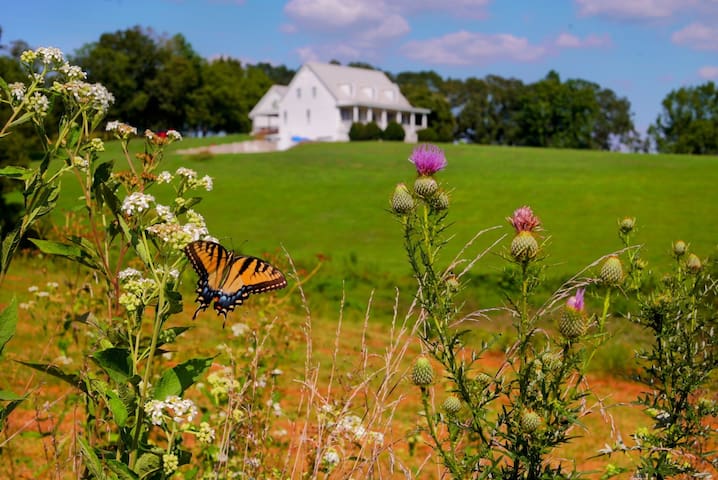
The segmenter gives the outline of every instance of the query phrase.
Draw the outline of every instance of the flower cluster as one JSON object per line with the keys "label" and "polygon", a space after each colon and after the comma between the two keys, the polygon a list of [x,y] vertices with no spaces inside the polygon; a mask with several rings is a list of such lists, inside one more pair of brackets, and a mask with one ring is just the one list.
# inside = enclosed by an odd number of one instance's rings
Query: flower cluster
{"label": "flower cluster", "polygon": [[123,292],[118,299],[119,303],[129,312],[134,312],[142,305],[146,305],[156,294],[157,286],[157,282],[152,279],[143,278],[140,272],[131,268],[119,272],[118,277],[122,285]]}
{"label": "flower cluster", "polygon": [[446,167],[447,163],[444,153],[439,147],[429,144],[422,144],[414,149],[408,160],[415,165],[418,173],[421,176],[431,176]]}
{"label": "flower cluster", "polygon": [[121,208],[122,212],[127,216],[132,216],[136,213],[141,213],[149,209],[151,205],[155,200],[153,196],[139,192],[134,192],[124,199]]}
{"label": "flower cluster", "polygon": [[69,97],[73,98],[78,105],[82,106],[86,106],[95,111],[104,114],[108,111],[110,106],[114,103],[115,98],[104,86],[98,83],[92,84],[79,80],[71,80],[65,83],[55,82],[52,89],[58,93],[66,94]]}
{"label": "flower cluster", "polygon": [[122,139],[127,139],[131,135],[137,135],[137,129],[125,123],[118,121],[109,121],[106,126],[106,131],[114,133],[117,138]]}
{"label": "flower cluster", "polygon": [[193,401],[173,395],[167,397],[162,401],[154,399],[145,403],[144,410],[152,424],[159,426],[170,419],[176,424],[180,426],[191,423],[198,413],[198,410]]}
{"label": "flower cluster", "polygon": [[447,162],[444,153],[438,146],[423,143],[414,149],[409,159],[416,167],[418,175],[413,186],[413,194],[404,183],[397,184],[391,199],[391,206],[394,213],[401,216],[409,215],[418,203],[422,202],[434,212],[446,210],[449,206],[449,194],[442,190],[433,175],[447,166]]}
{"label": "flower cluster", "polygon": [[156,209],[157,216],[162,222],[156,223],[146,228],[146,231],[166,244],[175,250],[180,251],[190,242],[202,239],[213,239],[209,234],[204,218],[198,213],[191,209],[186,212],[187,223],[181,225],[178,220],[169,207],[157,204]]}
{"label": "flower cluster", "polygon": [[511,254],[517,262],[527,263],[535,258],[539,250],[539,244],[533,232],[540,230],[541,223],[539,219],[528,206],[524,206],[515,210],[512,216],[505,219],[514,227],[516,234],[511,244]]}
{"label": "flower cluster", "polygon": [[207,380],[211,387],[210,393],[214,396],[217,401],[226,400],[231,392],[236,391],[239,387],[239,382],[235,379],[231,367],[225,367],[220,370],[209,374]]}

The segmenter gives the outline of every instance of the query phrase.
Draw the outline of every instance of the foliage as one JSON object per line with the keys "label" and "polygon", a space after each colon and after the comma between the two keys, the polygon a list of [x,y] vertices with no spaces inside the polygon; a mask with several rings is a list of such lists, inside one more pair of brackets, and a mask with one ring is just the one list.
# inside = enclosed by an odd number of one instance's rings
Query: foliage
{"label": "foliage", "polygon": [[366,129],[364,124],[359,122],[354,122],[351,126],[348,134],[350,141],[361,141],[366,140]]}
{"label": "foliage", "polygon": [[377,124],[377,123],[372,121],[365,124],[364,127],[364,133],[363,131],[364,140],[378,140],[382,138],[383,133],[381,129]]}
{"label": "foliage", "polygon": [[662,110],[655,122],[649,129],[649,134],[652,138],[659,152],[676,153],[707,154],[718,154],[718,89],[714,82],[710,81],[694,87],[682,87],[676,90],[672,90],[662,101]]}
{"label": "foliage", "polygon": [[436,131],[433,127],[428,127],[417,131],[417,135],[418,141],[423,142],[434,142],[438,141],[438,135]]}
{"label": "foliage", "polygon": [[394,121],[390,121],[387,125],[382,135],[382,139],[388,141],[404,141],[405,136],[405,132],[403,127],[398,122]]}

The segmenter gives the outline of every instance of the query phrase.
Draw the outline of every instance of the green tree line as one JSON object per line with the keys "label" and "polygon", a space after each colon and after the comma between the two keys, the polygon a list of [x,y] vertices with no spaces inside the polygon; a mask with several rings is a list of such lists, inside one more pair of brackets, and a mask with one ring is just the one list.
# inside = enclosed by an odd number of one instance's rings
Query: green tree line
{"label": "green tree line", "polygon": [[[630,101],[609,89],[584,79],[562,79],[554,70],[534,83],[493,75],[460,79],[445,78],[434,71],[385,73],[400,86],[403,93],[413,105],[431,109],[428,138],[444,142],[460,140],[483,144],[610,150],[619,147],[636,151],[708,154],[718,154],[718,92],[713,82],[669,92],[662,104],[662,111],[645,136],[637,132],[633,122]],[[181,34],[166,36],[138,26],[129,29],[103,34],[97,41],[86,44],[74,53],[70,60],[88,72],[88,81],[103,83],[117,98],[108,115],[136,126],[156,130],[172,128],[188,132],[248,132],[252,128],[248,113],[272,84],[288,84],[296,71],[282,65],[277,66],[266,63],[246,64],[231,58],[203,59]],[[28,44],[15,40],[0,59],[0,76],[11,82],[20,74],[17,59]],[[5,150],[4,156],[27,157],[27,145],[19,140]],[[357,62],[348,65],[367,68],[376,68],[367,63]]]}

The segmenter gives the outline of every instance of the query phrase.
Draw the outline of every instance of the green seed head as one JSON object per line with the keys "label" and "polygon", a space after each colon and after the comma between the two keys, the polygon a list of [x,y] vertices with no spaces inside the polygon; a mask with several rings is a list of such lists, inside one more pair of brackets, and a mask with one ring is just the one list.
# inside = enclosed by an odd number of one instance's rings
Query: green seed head
{"label": "green seed head", "polygon": [[530,231],[519,231],[511,243],[511,255],[518,261],[525,262],[531,260],[537,255],[539,248],[538,242],[534,236]]}
{"label": "green seed head", "polygon": [[439,211],[448,209],[449,205],[449,200],[450,202],[449,196],[446,192],[440,191],[433,200],[432,204],[435,210]]}
{"label": "green seed head", "polygon": [[686,260],[686,266],[688,270],[692,273],[698,273],[702,267],[702,263],[699,257],[693,253],[690,253]]}
{"label": "green seed head", "polygon": [[454,415],[460,411],[462,405],[460,400],[454,395],[449,395],[445,400],[442,406],[446,413],[450,415]]}
{"label": "green seed head", "polygon": [[563,310],[559,323],[559,332],[566,338],[570,340],[576,339],[585,334],[587,327],[586,320],[582,311],[576,310],[566,305]]}
{"label": "green seed head", "polygon": [[678,240],[673,243],[673,253],[676,258],[679,258],[683,256],[687,251],[687,243],[682,240]]}
{"label": "green seed head", "polygon": [[430,176],[419,176],[416,180],[414,184],[414,189],[415,193],[421,197],[425,198],[429,198],[433,196],[438,190],[438,184],[434,178]]}
{"label": "green seed head", "polygon": [[629,233],[634,229],[635,225],[635,217],[625,217],[619,221],[619,229],[621,233],[625,235]]}
{"label": "green seed head", "polygon": [[412,371],[412,380],[415,386],[425,386],[430,385],[433,381],[434,375],[433,368],[429,360],[425,357],[419,357],[414,364]]}
{"label": "green seed head", "polygon": [[392,210],[397,214],[402,215],[409,213],[414,207],[414,201],[412,196],[405,184],[401,183],[396,186],[391,201]]}
{"label": "green seed head", "polygon": [[618,256],[612,255],[606,259],[601,269],[599,276],[603,283],[613,286],[620,285],[623,280],[624,275],[622,263]]}
{"label": "green seed head", "polygon": [[542,419],[537,413],[531,410],[523,412],[523,413],[520,419],[520,425],[522,430],[526,433],[533,433],[538,429],[541,424]]}

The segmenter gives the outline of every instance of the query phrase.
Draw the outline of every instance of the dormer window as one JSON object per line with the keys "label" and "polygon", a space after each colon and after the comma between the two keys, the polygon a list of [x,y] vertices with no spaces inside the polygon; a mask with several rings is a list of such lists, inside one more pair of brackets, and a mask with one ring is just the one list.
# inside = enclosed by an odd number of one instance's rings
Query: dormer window
{"label": "dormer window", "polygon": [[301,97],[301,88],[297,88],[296,90],[297,98],[300,99]]}
{"label": "dormer window", "polygon": [[362,87],[361,91],[363,96],[370,99],[374,99],[374,88],[370,87]]}
{"label": "dormer window", "polygon": [[345,84],[340,84],[339,89],[340,87],[341,92],[349,96],[353,96],[353,85],[348,83],[343,83]]}

